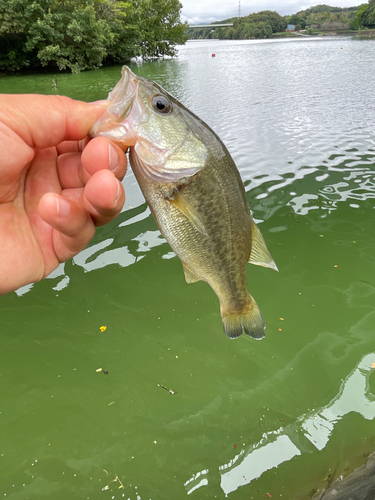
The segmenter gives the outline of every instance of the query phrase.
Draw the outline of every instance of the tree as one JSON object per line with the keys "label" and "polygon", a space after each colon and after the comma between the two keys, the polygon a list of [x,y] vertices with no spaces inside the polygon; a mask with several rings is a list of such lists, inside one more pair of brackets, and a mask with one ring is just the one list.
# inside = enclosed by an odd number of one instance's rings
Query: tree
{"label": "tree", "polygon": [[296,14],[295,14],[291,16],[290,15],[289,24],[294,24],[297,28],[298,24],[300,27],[299,29],[303,29],[306,27],[306,23],[304,19]]}
{"label": "tree", "polygon": [[187,23],[181,23],[180,18],[180,11],[182,6],[178,0],[134,0],[132,12],[130,18],[131,24],[136,27],[137,33],[135,39],[136,49],[137,54],[147,59],[166,55],[170,56],[174,56],[176,52],[174,45],[186,43],[187,37]]}
{"label": "tree", "polygon": [[59,70],[69,69],[73,72],[87,69],[100,67],[114,38],[108,22],[98,17],[92,2],[77,1],[73,2],[65,2],[54,12],[50,9],[41,16],[38,21],[29,28],[28,35],[28,40],[25,47],[28,52],[37,52],[37,57],[43,66],[57,66]]}
{"label": "tree", "polygon": [[13,61],[12,69],[21,69],[25,67],[55,66],[62,70],[68,68],[72,71],[100,66],[108,48],[112,41],[112,36],[108,23],[98,18],[94,6],[94,1],[86,0],[67,1],[62,2],[51,0],[35,0],[31,2],[23,0],[0,0],[0,30],[1,44],[9,49],[1,61],[1,69],[8,70],[7,63],[9,59]]}
{"label": "tree", "polygon": [[268,11],[262,11],[258,13],[247,16],[248,17],[253,16],[255,22],[262,22],[268,24],[271,28],[271,33],[274,33],[284,31],[286,27],[286,23],[282,16],[280,16],[277,12],[266,10]]}
{"label": "tree", "polygon": [[287,25],[285,19],[281,17],[278,13],[271,11],[261,11],[261,12],[238,18],[233,19],[233,28],[228,28],[223,38],[228,38],[229,36],[234,39],[265,38],[270,38],[272,34],[280,31],[284,31]]}
{"label": "tree", "polygon": [[375,0],[369,0],[369,2],[367,6],[367,8],[364,12],[362,19],[363,25],[364,26],[368,28],[375,28]]}
{"label": "tree", "polygon": [[295,15],[304,19],[307,25],[319,24],[323,23],[332,22],[338,22],[346,24],[345,28],[349,28],[349,27],[353,22],[357,11],[357,7],[342,8],[340,7],[333,7],[323,4],[310,8],[299,12]]}
{"label": "tree", "polygon": [[357,11],[356,16],[353,22],[353,27],[356,29],[361,29],[364,25],[364,17],[367,10],[369,6],[368,4],[363,4],[359,6]]}
{"label": "tree", "polygon": [[0,71],[14,71],[26,68],[55,67],[61,70],[69,69],[73,72],[93,68],[97,68],[104,64],[122,63],[135,56],[156,57],[175,54],[174,45],[186,42],[186,25],[180,22],[181,5],[178,0],[132,0],[128,2],[117,0],[0,0]]}
{"label": "tree", "polygon": [[120,64],[138,55],[135,49],[135,43],[138,33],[137,27],[132,24],[131,19],[131,14],[133,10],[133,5],[130,1],[126,2],[119,0],[95,0],[94,5],[98,18],[108,23],[111,33],[111,42],[107,49],[106,57],[103,60],[103,64]]}

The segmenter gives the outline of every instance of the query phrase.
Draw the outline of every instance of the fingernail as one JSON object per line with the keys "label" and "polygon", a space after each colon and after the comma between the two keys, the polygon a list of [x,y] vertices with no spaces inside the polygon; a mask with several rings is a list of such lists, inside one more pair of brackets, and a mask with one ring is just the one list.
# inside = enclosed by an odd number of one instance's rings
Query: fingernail
{"label": "fingernail", "polygon": [[69,202],[62,198],[56,198],[56,203],[58,217],[59,216],[63,217],[69,215],[70,211],[70,206]]}
{"label": "fingernail", "polygon": [[88,104],[91,104],[100,106],[104,106],[106,107],[112,102],[108,100],[97,100],[99,101],[95,101]]}
{"label": "fingernail", "polygon": [[109,168],[112,172],[113,171],[117,168],[118,164],[118,156],[116,151],[114,147],[110,144],[109,147]]}

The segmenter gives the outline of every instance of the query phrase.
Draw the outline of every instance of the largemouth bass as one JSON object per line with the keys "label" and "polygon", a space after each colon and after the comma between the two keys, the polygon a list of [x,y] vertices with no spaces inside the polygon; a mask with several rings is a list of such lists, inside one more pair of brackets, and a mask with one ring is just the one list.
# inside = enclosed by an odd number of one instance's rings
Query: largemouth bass
{"label": "largemouth bass", "polygon": [[256,339],[264,337],[265,324],[257,304],[247,290],[246,262],[277,269],[260,232],[252,218],[243,183],[235,164],[226,148],[219,138],[206,124],[154,82],[137,76],[124,66],[122,70],[122,77],[107,97],[112,103],[91,130],[90,135],[107,137],[125,149],[130,147],[130,163],[137,180],[160,230],[182,263],[187,283],[193,283],[201,279],[208,283],[219,298],[223,325],[226,335],[231,338],[239,337],[243,332]]}

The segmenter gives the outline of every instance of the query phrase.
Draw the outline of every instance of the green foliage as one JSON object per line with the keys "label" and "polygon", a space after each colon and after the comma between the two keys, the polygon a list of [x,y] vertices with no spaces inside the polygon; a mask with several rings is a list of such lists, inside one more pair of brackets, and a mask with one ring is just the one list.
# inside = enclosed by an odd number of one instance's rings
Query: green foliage
{"label": "green foliage", "polygon": [[186,34],[187,24],[180,23],[180,11],[182,6],[178,0],[133,0],[132,24],[137,27],[136,39],[137,55],[147,58],[159,57],[164,55],[175,56],[175,45],[185,42],[187,38]]}
{"label": "green foliage", "polygon": [[263,38],[270,38],[272,34],[272,29],[271,25],[261,21],[254,23],[248,22],[242,24],[243,26],[240,32],[240,39]]}
{"label": "green foliage", "polygon": [[104,64],[121,63],[135,56],[142,56],[146,58],[174,55],[174,45],[184,43],[186,26],[180,22],[181,5],[178,0],[131,0],[127,2],[111,0],[0,0],[0,71],[16,71],[26,68],[55,67],[61,70],[69,69],[73,72],[93,68],[97,68]]}
{"label": "green foliage", "polygon": [[220,38],[220,33],[222,30],[221,28],[214,31],[214,34],[210,33],[212,32],[211,28],[195,28],[197,29],[190,30],[188,34],[189,35],[189,39],[199,39],[216,38]]}
{"label": "green foliage", "polygon": [[312,13],[334,12],[339,12],[343,10],[341,7],[332,7],[328,5],[324,4],[320,4],[307,9],[307,10],[299,12],[300,16],[302,12],[306,13],[306,15],[308,15]]}
{"label": "green foliage", "polygon": [[294,24],[297,28],[297,26],[301,27],[297,29],[304,29],[306,25],[306,22],[304,18],[297,15],[298,14],[293,14],[295,15],[290,16],[288,24]]}
{"label": "green foliage", "polygon": [[[206,31],[196,29],[188,36],[192,39],[213,37],[221,39],[241,39],[264,38],[270,38],[272,34],[280,31],[284,31],[286,27],[286,20],[276,12],[270,11],[261,11],[261,12],[238,18],[229,19],[224,21],[220,21],[219,23],[233,22],[233,27],[223,28],[216,28],[213,34],[211,29],[207,29]],[[215,23],[213,23],[211,28],[215,28]]]}
{"label": "green foliage", "polygon": [[[261,11],[261,12],[238,18],[234,21],[234,26],[240,36],[244,26],[248,27],[245,31],[247,33],[253,33],[249,38],[269,38],[274,33],[285,30],[286,26],[286,22],[277,12],[271,11]],[[250,24],[252,28],[249,28]]]}
{"label": "green foliage", "polygon": [[[357,7],[342,8],[340,7],[333,7],[323,4],[321,4],[299,12],[295,15],[300,19],[303,18],[305,22],[305,26],[315,25],[319,26],[325,23],[342,23],[340,24],[332,25],[332,27],[336,26],[336,29],[348,29],[353,23],[356,15]],[[295,24],[302,24],[300,23],[292,23]],[[292,19],[295,16],[291,16]],[[325,25],[329,27],[329,24]]]}
{"label": "green foliage", "polygon": [[354,20],[353,25],[355,29],[361,29],[363,26],[364,28],[364,18],[367,10],[369,6],[368,4],[363,4],[358,7],[358,8],[355,19]]}
{"label": "green foliage", "polygon": [[369,3],[360,6],[355,20],[356,26],[358,23],[358,28],[364,27],[367,28],[375,28],[375,0],[369,0]]}

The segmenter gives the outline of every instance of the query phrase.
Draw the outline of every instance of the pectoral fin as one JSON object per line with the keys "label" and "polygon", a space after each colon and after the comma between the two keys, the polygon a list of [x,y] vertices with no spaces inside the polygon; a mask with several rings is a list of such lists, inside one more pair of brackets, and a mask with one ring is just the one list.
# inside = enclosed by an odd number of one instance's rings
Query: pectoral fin
{"label": "pectoral fin", "polygon": [[191,204],[181,192],[175,189],[171,198],[168,198],[168,200],[185,215],[198,231],[207,236],[207,232],[199,214],[195,208]]}
{"label": "pectoral fin", "polygon": [[249,262],[250,263],[261,266],[270,268],[279,271],[268,249],[259,229],[253,220],[252,222],[252,247]]}
{"label": "pectoral fin", "polygon": [[186,282],[189,284],[192,283],[196,283],[194,282],[200,281],[200,279],[187,265],[183,263],[183,268],[185,275]]}

